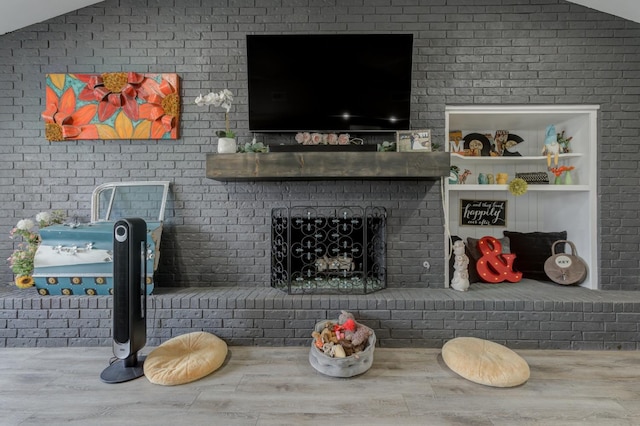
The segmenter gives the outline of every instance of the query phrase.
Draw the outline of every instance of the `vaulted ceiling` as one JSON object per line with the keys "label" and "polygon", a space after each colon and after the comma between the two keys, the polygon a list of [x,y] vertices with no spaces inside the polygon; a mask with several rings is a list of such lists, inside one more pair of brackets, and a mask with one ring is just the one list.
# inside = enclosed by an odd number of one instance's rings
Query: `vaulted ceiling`
{"label": "vaulted ceiling", "polygon": [[[94,0],[14,0],[9,3],[5,0],[0,17],[0,35],[23,28],[90,5],[103,2]],[[638,7],[638,0],[567,0],[574,3],[640,23],[640,7]]]}
{"label": "vaulted ceiling", "polygon": [[30,25],[45,21],[51,18],[65,14],[71,11],[83,8],[90,5],[102,2],[104,0],[10,0],[12,1],[3,0],[2,11],[0,14],[0,35],[26,27]]}
{"label": "vaulted ceiling", "polygon": [[640,5],[638,4],[638,0],[567,0],[570,2],[581,5],[629,20],[640,23]]}

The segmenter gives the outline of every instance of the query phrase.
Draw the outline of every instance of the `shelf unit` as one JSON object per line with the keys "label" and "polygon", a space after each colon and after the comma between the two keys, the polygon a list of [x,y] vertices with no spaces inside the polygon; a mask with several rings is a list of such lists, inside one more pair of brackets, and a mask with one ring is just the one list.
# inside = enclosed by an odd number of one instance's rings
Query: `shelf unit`
{"label": "shelf unit", "polygon": [[[586,261],[589,268],[588,276],[581,286],[593,289],[598,289],[598,275],[599,257],[597,239],[598,232],[597,175],[597,114],[599,107],[595,105],[492,105],[484,106],[475,105],[471,106],[447,106],[445,110],[445,134],[447,139],[450,131],[460,130],[463,136],[470,133],[495,134],[497,130],[507,130],[525,140],[518,145],[521,156],[495,157],[466,157],[457,153],[451,153],[451,164],[470,171],[465,184],[450,184],[448,178],[443,178],[443,193],[446,241],[445,266],[449,260],[449,235],[456,235],[466,240],[467,237],[480,238],[487,235],[502,239],[504,230],[523,232],[549,232],[567,230],[567,239],[575,243],[579,255]],[[553,185],[555,176],[548,171],[550,184],[530,184],[526,194],[517,197],[508,192],[508,185],[496,185],[478,184],[477,178],[480,173],[488,174],[507,173],[509,183],[517,172],[547,172],[547,157],[542,155],[547,125],[555,124],[557,132],[565,131],[567,136],[574,136],[570,144],[571,152],[559,155],[558,166],[575,166],[571,172],[573,181],[572,185]],[[460,225],[460,200],[507,200],[506,227]],[[449,269],[445,267],[445,288],[450,284]],[[446,151],[451,149],[447,140]]]}

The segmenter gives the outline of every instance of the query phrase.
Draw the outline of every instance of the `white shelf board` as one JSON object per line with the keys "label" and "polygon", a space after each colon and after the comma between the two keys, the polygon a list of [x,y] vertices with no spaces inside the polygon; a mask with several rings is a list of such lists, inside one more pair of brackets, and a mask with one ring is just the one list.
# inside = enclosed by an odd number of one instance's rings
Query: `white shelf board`
{"label": "white shelf board", "polygon": [[[459,160],[463,162],[504,164],[529,163],[537,161],[546,162],[547,158],[546,156],[506,156],[494,157],[488,156],[478,157],[466,156],[455,153],[451,153],[451,160]],[[570,153],[566,154],[560,154],[558,159],[578,158],[585,155],[582,153]]]}
{"label": "white shelf board", "polygon": [[[545,191],[566,192],[589,191],[589,185],[564,185],[542,184],[530,184],[528,187],[528,191]],[[447,186],[449,191],[508,191],[508,185],[467,184],[451,184]]]}

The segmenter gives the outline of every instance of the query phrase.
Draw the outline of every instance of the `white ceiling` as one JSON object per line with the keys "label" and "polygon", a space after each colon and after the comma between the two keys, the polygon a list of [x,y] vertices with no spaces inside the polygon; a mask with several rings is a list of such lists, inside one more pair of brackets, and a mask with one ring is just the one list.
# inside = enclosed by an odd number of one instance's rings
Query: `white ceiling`
{"label": "white ceiling", "polygon": [[640,23],[640,6],[637,0],[567,0],[573,3],[585,6],[589,8],[594,9],[629,20]]}
{"label": "white ceiling", "polygon": [[80,9],[93,4],[99,3],[104,0],[1,0],[3,6],[0,15],[0,35],[17,30],[36,23],[42,22],[51,18],[62,15],[74,10]]}
{"label": "white ceiling", "polygon": [[[99,3],[104,0],[1,0],[3,8],[0,14],[0,35],[37,23],[42,22],[51,18],[94,4]],[[640,23],[640,8],[637,0],[568,0],[568,1]]]}

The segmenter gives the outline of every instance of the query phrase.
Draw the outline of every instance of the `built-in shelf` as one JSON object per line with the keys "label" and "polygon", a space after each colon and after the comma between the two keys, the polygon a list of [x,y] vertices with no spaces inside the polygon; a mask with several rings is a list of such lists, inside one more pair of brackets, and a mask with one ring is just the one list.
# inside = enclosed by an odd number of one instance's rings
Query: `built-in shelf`
{"label": "built-in shelf", "polygon": [[[445,107],[445,136],[454,131],[462,136],[477,133],[491,136],[504,129],[522,139],[517,145],[518,156],[466,156],[451,151],[451,162],[466,178],[465,184],[451,183],[448,178],[444,180],[443,191],[445,226],[445,265],[449,262],[450,245],[449,234],[465,240],[490,236],[502,239],[504,231],[529,232],[547,232],[566,231],[568,240],[572,241],[588,266],[588,274],[581,286],[593,289],[598,289],[599,275],[598,204],[597,165],[598,145],[598,105],[461,105]],[[498,226],[471,225],[462,220],[462,205],[468,200],[485,201],[503,201],[506,208],[504,225]],[[515,196],[510,193],[507,185],[479,184],[480,175],[497,177],[498,173],[507,174],[509,183],[520,173],[539,173],[548,177],[550,184],[529,184],[526,194]],[[563,132],[572,138],[567,152],[551,159],[542,154],[549,125],[554,125],[556,133]],[[550,168],[563,166],[571,168],[572,185],[554,184],[556,177]],[[449,286],[451,278],[449,269],[445,267],[445,286]],[[445,139],[445,150],[451,149],[452,145]],[[514,253],[522,258],[529,253]],[[564,183],[565,175],[558,180]]]}
{"label": "built-in shelf", "polygon": [[221,181],[244,180],[297,180],[342,179],[433,180],[449,175],[450,165],[450,154],[445,152],[432,152],[428,153],[418,152],[274,152],[270,153],[207,154],[206,173],[207,178]]}

